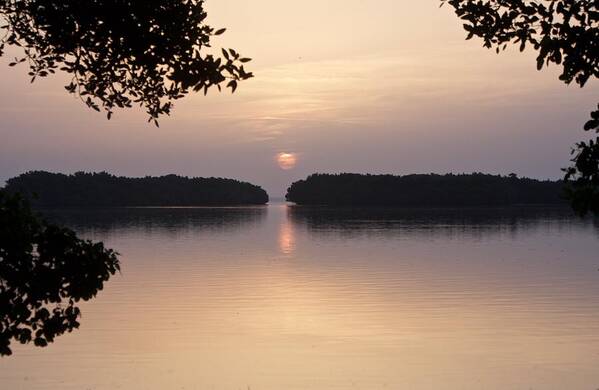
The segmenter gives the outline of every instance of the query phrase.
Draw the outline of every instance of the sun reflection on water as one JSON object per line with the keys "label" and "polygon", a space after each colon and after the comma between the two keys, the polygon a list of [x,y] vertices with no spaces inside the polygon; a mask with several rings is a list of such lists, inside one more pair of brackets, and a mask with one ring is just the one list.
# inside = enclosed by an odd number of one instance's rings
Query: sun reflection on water
{"label": "sun reflection on water", "polygon": [[296,246],[296,240],[294,228],[292,224],[289,220],[287,216],[285,216],[280,225],[279,230],[279,247],[282,254],[286,255],[290,255],[294,253]]}

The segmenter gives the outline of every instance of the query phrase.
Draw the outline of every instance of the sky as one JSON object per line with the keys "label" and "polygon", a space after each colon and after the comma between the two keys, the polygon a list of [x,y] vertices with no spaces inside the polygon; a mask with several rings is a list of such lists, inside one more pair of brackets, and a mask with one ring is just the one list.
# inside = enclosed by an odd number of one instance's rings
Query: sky
{"label": "sky", "polygon": [[[584,89],[560,83],[556,66],[537,72],[534,51],[519,52],[515,47],[500,55],[483,48],[480,40],[466,41],[462,24],[448,6],[439,8],[439,0],[306,0],[299,2],[272,0],[207,0],[208,24],[216,28],[227,27],[227,32],[213,41],[213,47],[231,47],[254,60],[246,66],[256,77],[240,84],[236,94],[212,92],[207,96],[191,95],[177,102],[170,118],[163,118],[159,129],[148,123],[142,109],[117,112],[109,122],[105,116],[89,109],[62,88],[68,77],[59,75],[30,84],[25,66],[6,66],[17,52],[10,49],[0,61],[0,182],[33,169],[57,172],[102,171],[129,176],[176,174],[191,176],[231,177],[261,185],[274,197],[281,197],[292,182],[315,172],[410,173],[486,172],[496,174],[513,173],[543,179],[562,177],[560,169],[568,165],[573,144],[589,136],[581,129],[597,102],[597,81],[590,81]],[[282,153],[294,155],[295,167],[278,165],[277,156]]]}

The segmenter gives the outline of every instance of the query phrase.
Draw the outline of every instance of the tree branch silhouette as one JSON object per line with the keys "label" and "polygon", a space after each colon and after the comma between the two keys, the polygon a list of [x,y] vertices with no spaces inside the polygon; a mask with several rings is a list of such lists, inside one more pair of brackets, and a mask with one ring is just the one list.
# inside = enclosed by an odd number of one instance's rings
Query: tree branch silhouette
{"label": "tree branch silhouette", "polygon": [[253,73],[245,71],[244,64],[251,60],[243,57],[233,49],[222,49],[219,55],[206,53],[213,37],[224,33],[225,29],[216,30],[205,23],[204,0],[157,0],[137,1],[115,0],[60,1],[46,0],[0,0],[0,19],[5,22],[0,28],[5,31],[0,40],[0,56],[8,45],[22,48],[23,55],[14,59],[11,66],[27,62],[32,83],[37,77],[45,77],[59,70],[72,74],[72,80],[65,87],[68,92],[79,96],[87,106],[97,111],[105,110],[109,120],[115,109],[136,106],[144,107],[151,121],[158,125],[158,117],[170,113],[175,100],[182,98],[192,91],[206,94],[211,87],[236,89],[239,81],[251,78]]}
{"label": "tree branch silhouette", "polygon": [[[499,53],[504,50],[511,44],[519,45],[520,52],[530,47],[537,52],[536,62],[538,71],[552,64],[562,67],[559,79],[568,84],[574,82],[583,88],[590,79],[599,77],[599,2],[587,0],[539,0],[535,1],[515,0],[441,0],[441,5],[448,4],[454,9],[456,14],[464,23],[463,27],[468,32],[467,39],[477,37],[482,39],[486,48],[494,49]],[[565,169],[565,179],[569,186],[567,193],[574,210],[583,215],[589,212],[599,214],[599,137],[592,141],[578,143],[573,150],[573,166]],[[591,119],[585,123],[584,130],[599,132],[599,110],[591,112]]]}
{"label": "tree branch silhouette", "polygon": [[37,216],[22,197],[0,192],[0,355],[12,355],[10,344],[14,340],[24,344],[31,342],[40,347],[47,346],[56,337],[79,327],[80,310],[77,306],[78,302],[92,299],[102,289],[105,282],[120,269],[117,253],[109,249],[105,249],[103,244],[79,239],[73,231],[48,223]]}

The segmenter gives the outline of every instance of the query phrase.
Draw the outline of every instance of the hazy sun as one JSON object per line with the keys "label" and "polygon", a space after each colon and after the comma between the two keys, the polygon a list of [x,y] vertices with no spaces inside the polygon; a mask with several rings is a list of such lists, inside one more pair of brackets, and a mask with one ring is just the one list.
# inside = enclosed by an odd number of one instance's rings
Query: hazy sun
{"label": "hazy sun", "polygon": [[294,168],[296,164],[297,160],[297,156],[293,153],[288,153],[282,152],[277,155],[277,162],[281,169],[285,170],[289,170]]}

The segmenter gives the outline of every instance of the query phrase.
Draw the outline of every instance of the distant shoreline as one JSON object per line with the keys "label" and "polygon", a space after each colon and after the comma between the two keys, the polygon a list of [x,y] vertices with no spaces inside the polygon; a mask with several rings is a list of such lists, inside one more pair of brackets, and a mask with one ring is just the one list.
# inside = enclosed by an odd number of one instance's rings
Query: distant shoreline
{"label": "distant shoreline", "polygon": [[519,178],[515,175],[503,176],[478,173],[453,175],[438,175],[434,174],[397,176],[388,175],[348,174],[314,174],[292,184],[287,191],[286,200],[298,205],[321,206],[425,208],[466,208],[520,206],[518,207],[568,205],[563,196],[565,184],[561,181],[542,181],[526,178]]}
{"label": "distant shoreline", "polygon": [[265,190],[254,184],[226,178],[191,178],[174,175],[138,178],[118,177],[105,172],[95,173],[80,172],[70,175],[40,171],[32,171],[8,180],[4,190],[10,193],[19,193],[29,199],[34,208],[95,208],[118,207],[202,207],[262,205],[268,203],[269,197]]}

